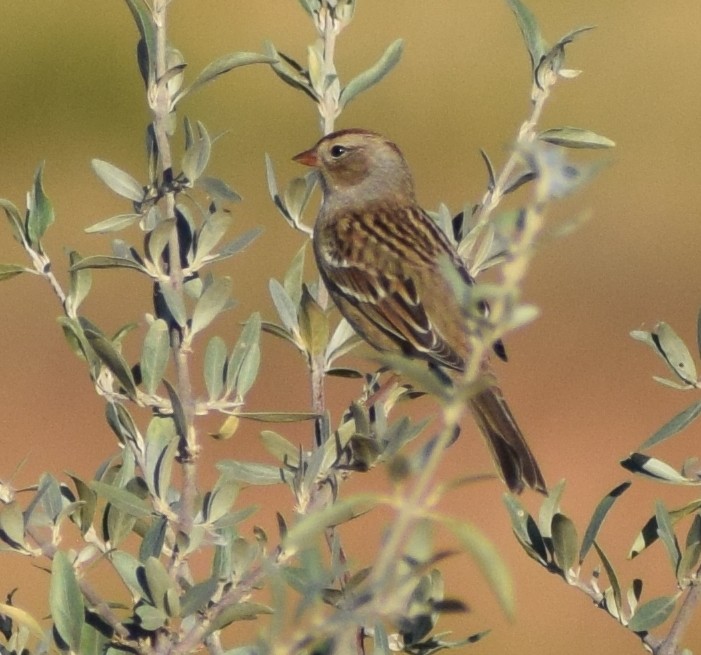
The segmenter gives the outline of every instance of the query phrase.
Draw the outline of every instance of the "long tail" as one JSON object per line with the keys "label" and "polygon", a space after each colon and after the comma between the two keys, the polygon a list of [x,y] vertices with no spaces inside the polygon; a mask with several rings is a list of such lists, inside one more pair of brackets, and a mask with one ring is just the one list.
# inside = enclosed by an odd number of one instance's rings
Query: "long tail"
{"label": "long tail", "polygon": [[498,387],[492,386],[473,397],[470,401],[471,409],[478,425],[486,440],[495,463],[509,490],[515,493],[521,493],[526,485],[535,490],[547,494],[546,484],[537,463],[502,394]]}

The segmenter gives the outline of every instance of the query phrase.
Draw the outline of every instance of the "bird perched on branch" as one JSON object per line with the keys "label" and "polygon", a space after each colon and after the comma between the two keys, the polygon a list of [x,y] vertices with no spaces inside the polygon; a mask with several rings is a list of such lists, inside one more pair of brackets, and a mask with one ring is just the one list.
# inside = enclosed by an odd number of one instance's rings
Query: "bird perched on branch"
{"label": "bird perched on branch", "polygon": [[[470,340],[461,300],[456,292],[455,279],[471,286],[474,282],[462,259],[446,236],[416,202],[412,174],[399,148],[381,135],[360,129],[348,129],[327,135],[312,148],[295,156],[294,161],[319,169],[323,200],[314,228],[313,241],[315,258],[323,280],[340,312],[364,340],[376,349],[422,359],[443,372],[463,373],[470,350]],[[510,490],[519,494],[526,486],[546,493],[546,485],[537,463],[493,377],[489,373],[487,386],[469,399],[471,410],[489,448],[501,476]],[[498,355],[504,356],[503,346],[498,342],[493,346]]]}

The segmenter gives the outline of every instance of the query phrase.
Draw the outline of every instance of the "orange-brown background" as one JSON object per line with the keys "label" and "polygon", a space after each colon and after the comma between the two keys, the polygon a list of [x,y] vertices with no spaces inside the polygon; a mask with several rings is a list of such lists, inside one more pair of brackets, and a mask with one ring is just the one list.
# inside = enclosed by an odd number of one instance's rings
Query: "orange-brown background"
{"label": "orange-brown background", "polygon": [[[553,211],[554,218],[590,208],[592,218],[574,235],[546,246],[536,257],[526,288],[527,299],[541,307],[543,316],[532,326],[507,339],[512,362],[498,372],[549,481],[568,479],[564,507],[582,530],[600,496],[628,476],[616,462],[694,398],[656,386],[649,375],[664,372],[650,352],[627,336],[629,330],[667,320],[692,344],[701,285],[698,258],[701,230],[697,200],[701,104],[698,77],[701,7],[695,0],[626,2],[530,0],[550,41],[577,25],[598,25],[569,49],[569,64],[585,74],[558,86],[543,118],[544,128],[567,124],[591,128],[617,141],[617,150],[604,156],[611,164],[585,191]],[[143,127],[148,117],[133,56],[136,33],[125,5],[117,0],[5,0],[0,6],[0,195],[21,205],[37,162],[46,160],[46,186],[58,216],[46,242],[59,278],[65,279],[64,247],[78,248],[83,254],[107,251],[109,238],[83,234],[84,226],[128,209],[91,174],[89,160],[104,158],[143,178]],[[416,175],[420,200],[431,209],[444,200],[453,210],[481,195],[486,177],[477,150],[484,147],[498,165],[528,106],[528,63],[516,24],[503,2],[359,0],[355,22],[339,41],[337,62],[343,81],[370,65],[392,39],[405,38],[405,53],[399,67],[373,91],[356,99],[339,120],[338,127],[363,126],[388,134],[401,145]],[[0,342],[2,478],[6,480],[24,457],[28,460],[14,476],[16,486],[28,485],[47,469],[61,478],[67,469],[87,477],[115,447],[85,372],[66,346],[55,321],[59,308],[47,285],[28,275],[0,285],[3,331]],[[243,255],[219,270],[233,276],[239,306],[220,321],[218,331],[232,343],[240,321],[256,308],[272,319],[267,279],[281,276],[302,239],[286,227],[267,197],[262,153],[271,153],[282,181],[299,172],[288,158],[315,142],[319,130],[313,105],[260,65],[236,71],[189,99],[182,109],[214,133],[228,132],[216,145],[210,171],[227,179],[245,199],[235,210],[237,229],[263,224],[266,234]],[[519,613],[512,624],[502,618],[467,558],[457,558],[447,566],[448,590],[474,606],[474,613],[440,624],[461,634],[493,626],[495,632],[473,652],[641,653],[640,644],[577,592],[542,571],[514,545],[496,482],[455,491],[444,509],[470,517],[498,544],[516,579]],[[270,39],[283,51],[301,59],[313,34],[307,17],[295,1],[180,0],[171,6],[171,40],[184,52],[191,74],[219,55],[232,50],[260,51],[263,39]],[[637,480],[608,521],[601,540],[626,579],[656,571],[646,596],[674,592],[666,558],[659,548],[632,563],[622,561],[636,531],[651,512],[654,494],[663,493],[673,507],[693,497],[693,491],[681,492]],[[306,409],[308,397],[302,361],[268,336],[263,343],[264,367],[277,359],[251,395],[251,408]],[[148,286],[131,273],[98,273],[85,312],[110,330],[148,310]],[[12,555],[0,559],[1,593],[20,584],[16,601],[41,612],[44,575]],[[256,425],[245,425],[231,442],[205,442],[204,476],[221,457],[260,458]],[[444,475],[489,467],[484,449],[468,428],[452,450]],[[348,530],[348,545],[362,564],[373,555],[377,533],[365,522],[361,539]],[[698,450],[698,427],[659,452],[675,463]],[[23,256],[7,230],[0,238],[0,261],[22,262]],[[330,383],[335,416],[356,389],[351,383]],[[689,647],[701,647],[701,621],[686,640]],[[285,492],[265,499],[289,510]],[[294,439],[309,438],[304,427],[285,430]],[[273,526],[263,510],[259,521]]]}

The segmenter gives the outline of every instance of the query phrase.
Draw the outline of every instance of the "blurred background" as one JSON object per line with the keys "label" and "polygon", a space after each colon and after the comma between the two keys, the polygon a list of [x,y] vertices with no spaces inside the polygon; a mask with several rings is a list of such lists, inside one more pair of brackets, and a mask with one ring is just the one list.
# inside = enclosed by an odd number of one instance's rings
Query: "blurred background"
{"label": "blurred background", "polygon": [[[592,129],[616,141],[617,148],[600,156],[609,165],[584,191],[551,209],[552,226],[585,210],[592,216],[575,234],[547,243],[536,256],[525,290],[526,300],[541,307],[540,320],[508,338],[510,363],[497,369],[505,391],[550,483],[567,479],[563,508],[583,531],[598,500],[629,476],[617,462],[695,398],[654,384],[650,376],[666,372],[657,357],[627,334],[665,319],[693,346],[701,294],[698,256],[701,234],[697,196],[701,133],[699,80],[701,5],[695,0],[678,0],[674,3],[528,0],[549,41],[578,26],[597,25],[568,49],[568,66],[585,71],[578,79],[558,84],[543,116],[542,128],[572,125]],[[110,236],[84,234],[87,225],[130,208],[97,180],[90,167],[92,157],[108,160],[144,180],[143,136],[148,114],[134,56],[137,34],[125,2],[82,0],[6,0],[0,4],[0,195],[22,207],[37,164],[45,160],[45,187],[58,216],[45,241],[59,279],[66,280],[66,249],[77,248],[83,255],[108,252]],[[487,178],[478,151],[484,147],[498,168],[529,106],[529,61],[516,24],[505,2],[436,0],[429,3],[359,1],[355,21],[338,41],[337,66],[343,83],[372,64],[395,37],[406,39],[402,61],[386,80],[347,106],[336,127],[366,127],[386,134],[400,145],[415,173],[420,201],[431,210],[443,201],[454,211],[482,196]],[[67,347],[55,320],[61,310],[47,285],[31,275],[0,284],[3,336],[0,342],[0,441],[3,450],[0,478],[20,487],[33,483],[44,470],[64,480],[66,470],[88,478],[116,447],[84,368]],[[281,277],[304,239],[286,226],[268,198],[262,156],[271,154],[281,183],[300,173],[290,156],[312,145],[320,134],[313,104],[261,65],[238,69],[187,99],[182,113],[203,122],[211,134],[224,134],[215,147],[209,173],[227,179],[245,200],[233,208],[237,232],[261,224],[266,232],[246,252],[217,269],[233,277],[238,305],[215,328],[231,344],[251,310],[273,319],[267,280]],[[498,546],[515,577],[518,615],[507,622],[467,556],[454,557],[445,567],[447,593],[464,599],[473,610],[438,624],[458,637],[492,627],[494,633],[471,649],[476,652],[642,653],[639,642],[577,592],[529,560],[513,540],[497,481],[461,488],[446,499],[444,510],[473,520]],[[170,41],[184,53],[190,77],[217,56],[235,50],[261,51],[265,39],[302,62],[315,35],[308,17],[295,1],[180,0],[171,4]],[[638,478],[608,519],[600,540],[626,584],[639,574],[651,581],[643,597],[675,593],[673,576],[659,544],[632,563],[624,558],[639,528],[654,510],[654,497],[661,494],[670,508],[695,499],[694,491],[660,487]],[[310,404],[304,363],[290,348],[268,336],[263,339],[263,374],[250,397],[250,409],[306,410]],[[84,313],[108,331],[149,311],[150,289],[135,273],[97,272]],[[1,595],[20,585],[15,603],[44,613],[46,574],[15,555],[0,558]],[[222,458],[265,459],[256,439],[261,425],[244,424],[231,441],[204,443],[203,484],[214,477],[213,463]],[[489,470],[489,458],[473,427],[466,425],[445,466],[445,476]],[[371,561],[380,529],[370,520],[346,530],[344,538],[358,566]],[[652,451],[678,467],[685,456],[698,452],[700,426]],[[330,381],[330,405],[336,418],[358,390],[355,383]],[[282,488],[259,493],[256,501],[292,516],[289,493]],[[7,230],[0,232],[1,262],[24,263],[23,254]],[[347,490],[387,482],[382,470],[352,480]],[[310,443],[309,425],[278,428],[294,442]],[[685,639],[689,647],[701,648],[701,620]],[[272,514],[262,510],[254,520],[274,532]],[[525,503],[535,511],[540,499],[526,496]],[[124,238],[140,242],[136,228]]]}

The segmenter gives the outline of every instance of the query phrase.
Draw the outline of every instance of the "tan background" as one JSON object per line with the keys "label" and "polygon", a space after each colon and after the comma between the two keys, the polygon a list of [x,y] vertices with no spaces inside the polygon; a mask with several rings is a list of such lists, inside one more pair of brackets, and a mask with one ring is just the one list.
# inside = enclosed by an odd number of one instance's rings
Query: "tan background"
{"label": "tan background", "polygon": [[[560,84],[544,116],[543,127],[571,124],[596,130],[618,142],[607,169],[586,190],[552,212],[562,218],[588,208],[593,218],[576,234],[543,248],[536,259],[526,288],[528,300],[542,307],[541,320],[507,340],[512,362],[499,370],[504,386],[551,483],[566,477],[565,509],[582,530],[599,497],[628,476],[616,462],[694,398],[656,386],[649,377],[664,370],[651,353],[628,337],[628,331],[666,319],[693,345],[699,294],[698,254],[701,235],[697,197],[701,136],[699,78],[701,6],[698,2],[530,0],[550,41],[580,24],[599,26],[570,47],[569,64],[586,72],[577,80]],[[133,57],[136,33],[124,3],[86,0],[5,0],[0,6],[0,194],[21,205],[37,162],[46,159],[46,187],[59,217],[46,242],[59,278],[65,279],[64,246],[90,253],[107,251],[109,238],[82,234],[84,226],[128,209],[93,176],[88,161],[100,156],[143,178],[143,128],[148,117]],[[481,195],[486,180],[477,149],[483,146],[498,164],[528,107],[528,60],[512,15],[501,1],[359,2],[355,23],[338,43],[338,68],[345,81],[372,63],[388,43],[401,35],[407,42],[402,63],[377,89],[353,101],[337,126],[362,126],[386,133],[401,145],[415,172],[421,201],[431,209],[444,200],[453,210]],[[114,446],[84,370],[69,352],[56,325],[57,304],[46,284],[27,276],[0,285],[3,331],[0,347],[0,437],[3,449],[0,478],[8,478],[23,458],[28,459],[13,480],[17,486],[30,484],[46,469],[61,477],[67,469],[89,477]],[[218,331],[232,342],[239,322],[256,308],[272,319],[267,279],[281,276],[302,238],[288,229],[267,199],[262,153],[271,153],[283,181],[299,171],[288,158],[316,141],[319,126],[311,103],[261,66],[239,70],[188,100],[183,110],[215,133],[229,131],[216,145],[211,171],[229,180],[246,201],[235,209],[239,227],[265,225],[265,235],[241,257],[221,269],[234,277],[239,307],[222,320]],[[473,613],[440,623],[460,635],[493,626],[495,632],[473,652],[642,653],[637,641],[560,580],[543,572],[514,545],[497,483],[454,491],[445,510],[470,517],[498,544],[516,577],[519,613],[513,624],[502,619],[466,557],[457,558],[447,566],[448,590],[474,606]],[[231,50],[259,50],[265,38],[299,59],[314,34],[296,1],[181,0],[172,4],[172,41],[183,51],[193,73],[215,57]],[[673,508],[695,497],[694,492],[659,487],[638,479],[608,521],[601,540],[626,580],[656,570],[645,597],[674,592],[666,558],[659,547],[632,563],[622,561],[636,531],[653,509],[652,498],[659,492]],[[251,408],[306,409],[308,397],[302,361],[269,337],[264,338],[264,364],[282,358],[251,394]],[[99,273],[85,313],[111,330],[148,309],[148,286],[134,274]],[[4,556],[0,562],[1,593],[19,584],[17,602],[42,612],[45,575],[14,556]],[[220,457],[258,458],[257,425],[246,425],[232,442],[206,443],[203,471]],[[489,467],[484,449],[467,428],[467,436],[454,446],[444,475]],[[698,450],[698,427],[657,452],[675,464]],[[356,390],[353,384],[331,382],[335,415]],[[7,231],[0,239],[1,261],[21,262],[23,256]],[[366,521],[361,537],[348,533],[349,547],[366,545],[376,533]],[[686,644],[701,649],[701,621],[697,621]],[[302,427],[285,431],[293,440],[309,438]],[[372,557],[373,547],[356,555],[359,564]],[[271,519],[264,511],[257,521],[272,529]],[[270,502],[287,503],[285,491]]]}

